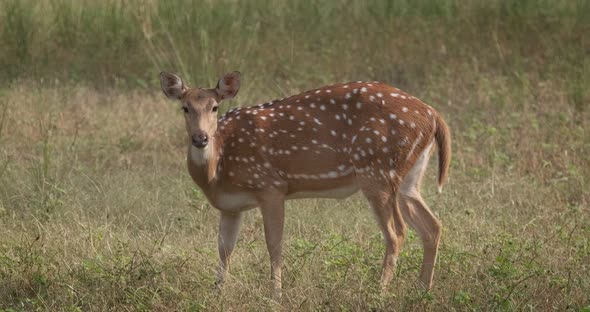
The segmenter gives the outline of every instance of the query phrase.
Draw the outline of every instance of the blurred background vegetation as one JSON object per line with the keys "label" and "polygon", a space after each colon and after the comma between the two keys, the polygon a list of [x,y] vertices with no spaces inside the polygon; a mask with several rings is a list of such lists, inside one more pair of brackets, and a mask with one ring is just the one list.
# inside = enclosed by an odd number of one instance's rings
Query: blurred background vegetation
{"label": "blurred background vegetation", "polygon": [[[491,0],[247,1],[225,0],[178,1],[0,0],[0,309],[13,310],[311,310],[590,310],[590,56],[590,0]],[[179,109],[162,96],[156,74],[163,70],[179,73],[192,86],[213,87],[222,72],[240,70],[243,78],[240,94],[222,108],[252,105],[329,83],[362,80],[386,81],[424,100],[442,114],[452,129],[454,156],[448,185],[440,196],[434,193],[435,167],[432,161],[423,189],[425,198],[444,226],[434,290],[425,294],[414,286],[422,252],[419,240],[410,231],[390,293],[381,297],[377,285],[383,248],[380,235],[365,202],[358,195],[344,201],[308,200],[289,202],[285,248],[284,299],[280,306],[268,301],[268,262],[258,214],[248,212],[233,260],[232,276],[223,295],[211,290],[217,261],[216,244],[217,215],[190,179],[185,169],[185,132]]]}
{"label": "blurred background vegetation", "polygon": [[583,0],[499,0],[485,1],[473,0],[319,1],[315,0],[237,1],[231,0],[209,1],[143,1],[1,0],[0,8],[0,65],[3,69],[0,77],[4,82],[22,78],[70,80],[104,86],[123,84],[150,88],[156,73],[163,69],[174,70],[189,77],[196,84],[210,84],[223,71],[238,69],[250,79],[266,86],[274,80],[286,80],[298,85],[357,79],[381,79],[417,89],[432,75],[461,75],[462,71],[493,73],[519,80],[523,72],[541,79],[558,76],[567,85],[570,101],[579,107],[588,100],[589,70],[589,38],[590,2]]}

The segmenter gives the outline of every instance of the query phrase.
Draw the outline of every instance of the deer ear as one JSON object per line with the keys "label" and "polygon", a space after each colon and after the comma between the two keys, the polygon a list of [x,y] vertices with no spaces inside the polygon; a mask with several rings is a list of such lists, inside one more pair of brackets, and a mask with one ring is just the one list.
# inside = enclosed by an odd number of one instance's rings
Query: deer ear
{"label": "deer ear", "polygon": [[240,86],[240,73],[236,71],[228,73],[222,76],[218,82],[217,86],[215,90],[222,100],[226,99],[230,99],[234,97],[238,93]]}
{"label": "deer ear", "polygon": [[183,95],[187,89],[184,84],[180,77],[170,73],[164,72],[160,72],[160,79],[161,87],[163,92],[168,98],[175,99],[181,99]]}

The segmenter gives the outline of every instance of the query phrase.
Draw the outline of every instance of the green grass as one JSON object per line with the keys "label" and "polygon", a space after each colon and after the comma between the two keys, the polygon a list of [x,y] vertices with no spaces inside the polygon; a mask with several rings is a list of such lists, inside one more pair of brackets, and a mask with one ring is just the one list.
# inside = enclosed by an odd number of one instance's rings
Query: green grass
{"label": "green grass", "polygon": [[[242,1],[163,2],[77,1],[57,0],[27,1],[0,0],[0,247],[0,311],[54,310],[88,311],[93,310],[354,310],[559,310],[588,311],[590,307],[590,134],[590,74],[588,30],[590,26],[590,8],[587,1],[340,1]],[[232,263],[232,274],[222,293],[215,290],[217,214],[187,175],[185,165],[184,126],[178,107],[163,98],[156,80],[159,70],[172,70],[188,78],[192,86],[212,86],[221,72],[240,69],[244,81],[240,92],[226,107],[253,104],[331,82],[353,80],[383,80],[407,90],[442,112],[452,131],[454,156],[448,185],[440,196],[435,193],[436,162],[431,163],[422,192],[427,202],[443,222],[443,234],[433,290],[425,294],[415,287],[422,254],[419,239],[410,231],[390,292],[381,297],[378,285],[383,248],[380,234],[366,203],[358,195],[344,201],[304,200],[289,202],[287,210],[283,301],[278,305],[270,300],[269,262],[258,211],[247,212]]]}
{"label": "green grass", "polygon": [[[560,76],[568,82],[568,93],[578,101],[587,100],[588,70],[588,40],[586,34],[590,15],[590,2],[581,0],[555,1],[519,0],[489,1],[426,0],[414,1],[327,1],[307,0],[297,1],[277,0],[269,4],[265,1],[159,1],[155,0],[141,1],[3,0],[0,4],[0,65],[3,69],[0,79],[10,81],[16,77],[34,77],[52,81],[56,79],[89,82],[100,85],[127,85],[148,87],[155,81],[154,74],[164,69],[180,72],[198,84],[213,83],[220,72],[238,69],[245,73],[256,73],[248,77],[259,87],[272,90],[274,94],[281,94],[289,87],[309,87],[321,83],[351,79],[372,79],[393,80],[407,87],[420,88],[428,76],[448,70],[452,66],[468,65],[471,70],[509,74],[533,71],[543,76]],[[282,85],[286,79],[293,85]]]}

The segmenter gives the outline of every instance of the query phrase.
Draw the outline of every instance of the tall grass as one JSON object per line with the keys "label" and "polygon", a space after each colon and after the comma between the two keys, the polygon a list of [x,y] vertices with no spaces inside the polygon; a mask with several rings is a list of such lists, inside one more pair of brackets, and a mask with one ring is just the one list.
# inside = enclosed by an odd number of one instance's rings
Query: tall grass
{"label": "tall grass", "polygon": [[4,81],[25,77],[85,81],[106,85],[122,83],[143,87],[154,81],[154,74],[163,69],[179,72],[199,84],[213,83],[216,76],[223,71],[239,69],[259,87],[272,88],[277,94],[294,83],[296,87],[330,81],[367,78],[394,81],[407,87],[419,87],[427,76],[464,63],[485,72],[495,71],[506,74],[532,71],[540,75],[558,75],[570,83],[570,95],[577,104],[587,99],[588,67],[588,21],[590,17],[590,2],[581,0],[559,1],[509,0],[485,1],[431,0],[409,1],[286,1],[188,1],[141,1],[3,0],[0,4],[0,66],[5,69],[0,77]]}

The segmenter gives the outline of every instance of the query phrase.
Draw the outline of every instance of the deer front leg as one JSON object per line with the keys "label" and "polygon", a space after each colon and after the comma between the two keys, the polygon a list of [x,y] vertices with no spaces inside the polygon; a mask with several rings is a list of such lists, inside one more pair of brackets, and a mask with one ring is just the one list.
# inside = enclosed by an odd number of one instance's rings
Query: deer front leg
{"label": "deer front leg", "polygon": [[268,251],[270,256],[271,264],[271,278],[273,282],[273,299],[278,301],[281,297],[282,293],[281,291],[282,285],[281,278],[282,254],[282,241],[284,225],[284,196],[277,194],[273,195],[267,195],[261,199],[261,205],[260,205],[263,218],[265,237]]}
{"label": "deer front leg", "polygon": [[231,213],[222,211],[220,215],[220,219],[218,239],[218,247],[220,263],[215,284],[219,286],[223,284],[226,275],[229,270],[230,257],[237,241],[240,226],[240,222],[242,217],[241,213]]}

